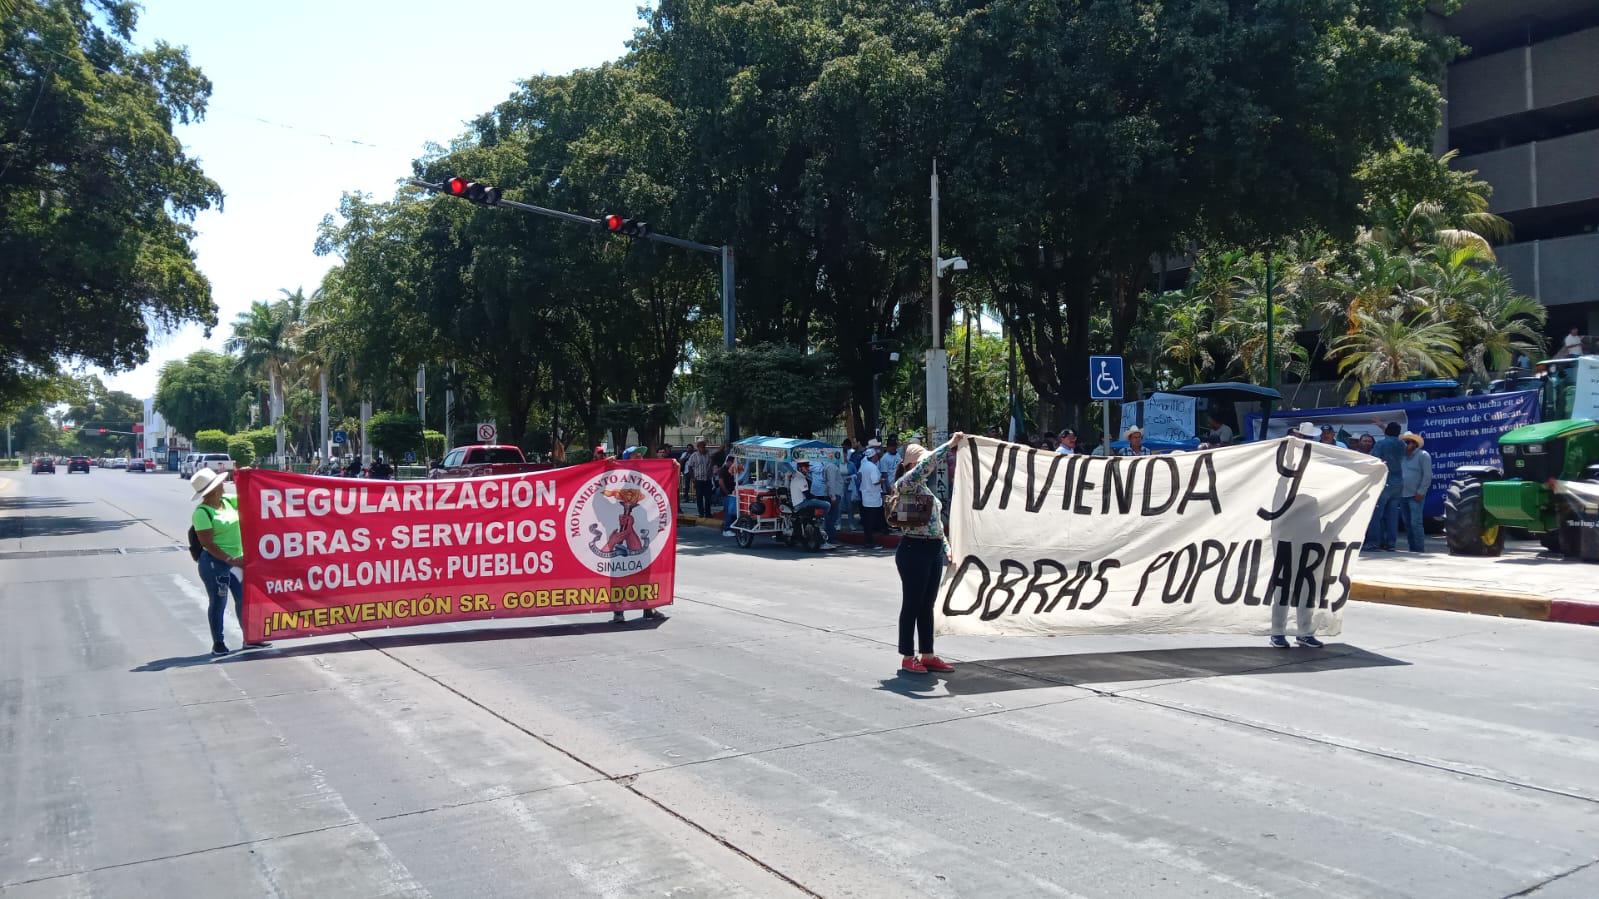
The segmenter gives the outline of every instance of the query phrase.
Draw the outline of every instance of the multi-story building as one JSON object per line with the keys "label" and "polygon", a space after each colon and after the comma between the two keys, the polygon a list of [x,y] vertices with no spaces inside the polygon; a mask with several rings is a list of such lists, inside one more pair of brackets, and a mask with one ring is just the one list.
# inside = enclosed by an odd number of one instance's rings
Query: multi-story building
{"label": "multi-story building", "polygon": [[1494,187],[1490,209],[1510,221],[1515,230],[1513,241],[1495,250],[1519,290],[1540,300],[1549,310],[1549,335],[1564,335],[1574,326],[1586,334],[1599,334],[1599,0],[1471,0],[1439,25],[1471,49],[1449,69],[1443,122],[1434,149],[1459,149],[1458,168],[1476,170]]}

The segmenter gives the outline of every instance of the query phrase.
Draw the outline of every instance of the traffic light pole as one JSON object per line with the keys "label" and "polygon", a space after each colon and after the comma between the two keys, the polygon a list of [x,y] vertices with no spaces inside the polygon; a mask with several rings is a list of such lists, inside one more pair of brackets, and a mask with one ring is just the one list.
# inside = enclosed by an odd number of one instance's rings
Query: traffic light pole
{"label": "traffic light pole", "polygon": [[[714,255],[720,259],[724,347],[730,351],[736,347],[736,303],[734,277],[734,250],[730,245],[714,246],[655,232],[649,231],[633,239],[644,239],[680,248]],[[491,204],[498,206],[596,228],[604,229],[604,223],[599,219],[502,198]],[[726,444],[730,446],[737,434],[735,421],[730,415],[725,423],[724,436]],[[446,194],[445,186],[416,179],[408,179],[411,185]]]}

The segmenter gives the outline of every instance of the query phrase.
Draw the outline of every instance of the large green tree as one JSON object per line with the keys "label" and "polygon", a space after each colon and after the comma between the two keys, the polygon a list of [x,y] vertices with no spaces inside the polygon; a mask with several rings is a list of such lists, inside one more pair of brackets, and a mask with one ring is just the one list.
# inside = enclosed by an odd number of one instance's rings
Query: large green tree
{"label": "large green tree", "polygon": [[[942,78],[950,87],[946,149],[952,235],[975,269],[993,278],[999,299],[1013,310],[1028,375],[1043,399],[1071,418],[1085,405],[1087,355],[1096,348],[1120,353],[1143,312],[1153,255],[1183,250],[1192,240],[1258,246],[1316,225],[1341,234],[1352,233],[1360,217],[1362,162],[1397,138],[1429,135],[1437,119],[1438,83],[1454,44],[1423,27],[1424,0],[1324,0],[1290,3],[1141,0],[996,0],[951,4],[961,21],[948,47]],[[1092,320],[1102,310],[1109,332],[1094,334]]]}
{"label": "large green tree", "polygon": [[211,351],[200,350],[183,359],[166,363],[161,369],[154,399],[156,409],[178,433],[191,437],[203,429],[229,430],[233,420],[240,383],[235,376],[233,360]]}
{"label": "large green tree", "polygon": [[87,362],[112,370],[131,368],[148,358],[149,326],[172,327],[188,322],[216,324],[210,286],[193,261],[191,219],[222,200],[221,190],[186,153],[172,129],[203,117],[212,86],[182,50],[159,41],[143,51],[131,46],[139,6],[130,0],[19,0],[10,14],[0,18],[0,306],[0,404],[39,392],[64,365]]}

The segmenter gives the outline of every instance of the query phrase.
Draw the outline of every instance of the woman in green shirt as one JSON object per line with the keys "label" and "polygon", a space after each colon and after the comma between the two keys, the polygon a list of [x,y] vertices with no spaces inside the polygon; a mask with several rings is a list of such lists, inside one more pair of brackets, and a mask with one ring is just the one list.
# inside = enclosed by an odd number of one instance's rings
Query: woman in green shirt
{"label": "woman in green shirt", "polygon": [[[226,475],[207,469],[200,469],[191,479],[196,507],[190,519],[202,551],[198,560],[199,574],[209,597],[208,618],[213,641],[212,655],[221,655],[229,652],[224,640],[224,617],[230,593],[242,631],[242,581],[233,576],[232,569],[245,563],[236,498],[225,494]],[[264,646],[268,644],[258,643],[247,646]]]}

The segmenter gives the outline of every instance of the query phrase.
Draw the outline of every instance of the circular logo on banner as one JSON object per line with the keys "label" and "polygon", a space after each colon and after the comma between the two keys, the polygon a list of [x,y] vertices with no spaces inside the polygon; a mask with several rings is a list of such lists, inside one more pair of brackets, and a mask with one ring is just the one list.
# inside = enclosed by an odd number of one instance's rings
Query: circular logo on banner
{"label": "circular logo on banner", "polygon": [[615,578],[629,577],[645,571],[668,545],[670,529],[673,525],[671,496],[656,480],[638,470],[616,469],[601,473],[579,489],[568,507],[565,524],[570,549],[577,561],[590,571]]}

